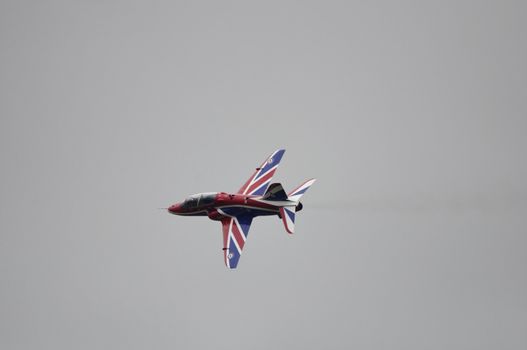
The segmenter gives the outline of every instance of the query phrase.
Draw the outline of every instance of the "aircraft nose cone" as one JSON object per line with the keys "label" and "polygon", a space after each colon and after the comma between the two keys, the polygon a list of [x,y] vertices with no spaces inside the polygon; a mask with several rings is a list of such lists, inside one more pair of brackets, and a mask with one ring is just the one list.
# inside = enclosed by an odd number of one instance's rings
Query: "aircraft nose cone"
{"label": "aircraft nose cone", "polygon": [[179,205],[177,204],[173,205],[172,205],[168,208],[168,212],[174,214],[178,213],[179,207]]}

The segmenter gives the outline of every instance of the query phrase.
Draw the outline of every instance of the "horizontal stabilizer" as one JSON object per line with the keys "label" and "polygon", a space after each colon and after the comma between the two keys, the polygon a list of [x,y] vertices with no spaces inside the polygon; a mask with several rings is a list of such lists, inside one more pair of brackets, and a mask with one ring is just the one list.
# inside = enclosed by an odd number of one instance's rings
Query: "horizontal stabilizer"
{"label": "horizontal stabilizer", "polygon": [[284,207],[280,208],[280,215],[284,224],[286,230],[289,234],[293,234],[294,233],[295,221],[295,207]]}
{"label": "horizontal stabilizer", "polygon": [[294,201],[299,201],[300,199],[306,192],[314,183],[317,179],[310,179],[299,186],[288,194],[288,199]]}

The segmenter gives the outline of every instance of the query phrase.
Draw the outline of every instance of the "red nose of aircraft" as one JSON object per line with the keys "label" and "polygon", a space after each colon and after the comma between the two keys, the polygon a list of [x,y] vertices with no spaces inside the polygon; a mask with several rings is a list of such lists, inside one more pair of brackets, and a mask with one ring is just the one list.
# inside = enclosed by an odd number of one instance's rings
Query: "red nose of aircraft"
{"label": "red nose of aircraft", "polygon": [[168,208],[168,212],[174,214],[176,214],[180,212],[180,204],[175,204],[173,205]]}

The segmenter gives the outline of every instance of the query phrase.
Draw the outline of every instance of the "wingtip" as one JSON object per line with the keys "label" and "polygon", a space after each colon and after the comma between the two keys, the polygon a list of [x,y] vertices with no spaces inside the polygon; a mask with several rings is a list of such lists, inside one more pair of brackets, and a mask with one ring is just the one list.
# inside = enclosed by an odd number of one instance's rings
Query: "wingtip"
{"label": "wingtip", "polygon": [[305,186],[305,185],[309,184],[309,186],[313,185],[317,180],[316,178],[312,178],[310,179],[305,181],[301,186]]}

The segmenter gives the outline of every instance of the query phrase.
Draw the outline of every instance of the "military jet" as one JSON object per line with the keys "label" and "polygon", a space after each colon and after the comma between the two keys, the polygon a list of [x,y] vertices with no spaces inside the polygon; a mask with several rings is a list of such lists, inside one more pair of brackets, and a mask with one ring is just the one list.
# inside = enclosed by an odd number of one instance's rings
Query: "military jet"
{"label": "military jet", "polygon": [[303,206],[300,200],[305,193],[314,183],[317,179],[309,179],[287,194],[280,183],[271,183],[272,178],[286,150],[280,149],[273,153],[259,166],[245,183],[236,193],[212,192],[195,194],[188,197],[182,202],[173,205],[168,208],[169,213],[182,216],[207,216],[212,220],[221,221],[223,233],[223,244],[224,260],[227,267],[231,269],[236,268],[247,239],[249,230],[253,219],[258,216],[278,216],[283,222],[286,231],[290,234],[294,233],[295,219],[296,212],[300,211]]}

